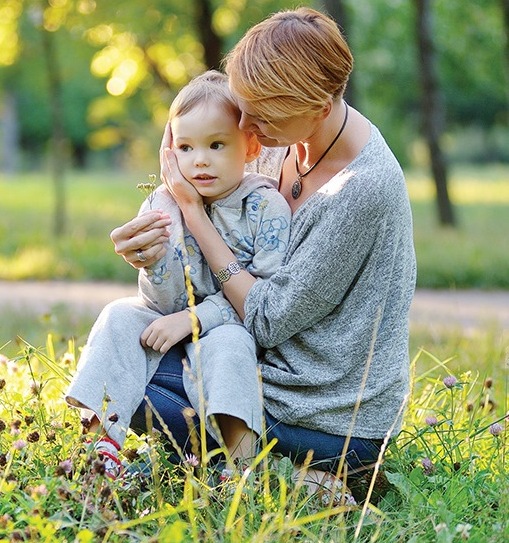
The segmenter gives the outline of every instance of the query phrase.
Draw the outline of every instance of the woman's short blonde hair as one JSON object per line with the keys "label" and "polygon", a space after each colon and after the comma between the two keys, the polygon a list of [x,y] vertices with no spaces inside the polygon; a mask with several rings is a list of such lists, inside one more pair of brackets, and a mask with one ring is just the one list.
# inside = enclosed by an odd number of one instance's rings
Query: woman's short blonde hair
{"label": "woman's short blonde hair", "polygon": [[174,118],[182,116],[190,112],[199,105],[212,102],[219,105],[234,116],[239,122],[241,114],[236,100],[229,87],[228,78],[225,74],[215,70],[209,70],[191,80],[188,84],[181,89],[171,104],[169,112],[169,121],[171,122]]}
{"label": "woman's short blonde hair", "polygon": [[250,104],[257,115],[270,122],[308,114],[319,113],[330,98],[334,99],[343,94],[353,67],[353,58],[349,48],[335,21],[323,14],[310,8],[300,8],[295,10],[278,12],[251,28],[226,57],[224,64],[233,92],[240,98]]}

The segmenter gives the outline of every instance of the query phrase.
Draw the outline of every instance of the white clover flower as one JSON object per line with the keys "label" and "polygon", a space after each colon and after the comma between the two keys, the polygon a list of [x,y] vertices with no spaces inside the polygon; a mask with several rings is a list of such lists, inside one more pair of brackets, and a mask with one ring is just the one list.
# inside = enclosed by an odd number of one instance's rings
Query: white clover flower
{"label": "white clover flower", "polygon": [[472,527],[473,526],[467,523],[463,524],[459,523],[456,527],[456,533],[458,533],[462,539],[467,540],[465,539],[469,539],[470,535],[470,531]]}

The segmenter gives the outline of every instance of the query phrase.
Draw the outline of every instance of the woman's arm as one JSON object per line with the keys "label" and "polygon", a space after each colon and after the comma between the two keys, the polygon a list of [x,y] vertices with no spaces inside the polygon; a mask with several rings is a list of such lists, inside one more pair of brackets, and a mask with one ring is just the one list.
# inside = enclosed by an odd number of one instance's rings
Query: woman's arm
{"label": "woman's arm", "polygon": [[[229,263],[236,262],[235,256],[223,240],[210,220],[205,211],[201,197],[191,184],[187,182],[180,172],[176,158],[172,150],[168,148],[161,148],[161,179],[177,202],[180,208],[187,226],[198,244],[212,272],[217,275],[221,269],[226,269]],[[227,281],[222,284],[224,293],[241,318],[244,319],[244,302],[248,292],[256,280],[246,270],[242,269],[239,274],[231,275]],[[167,128],[163,142],[169,141]]]}

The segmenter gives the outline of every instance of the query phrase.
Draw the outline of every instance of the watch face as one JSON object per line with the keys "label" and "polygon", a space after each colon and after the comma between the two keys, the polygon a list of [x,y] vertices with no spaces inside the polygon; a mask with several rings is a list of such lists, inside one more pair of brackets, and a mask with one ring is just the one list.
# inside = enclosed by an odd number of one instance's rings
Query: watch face
{"label": "watch face", "polygon": [[241,268],[238,262],[232,262],[228,264],[227,268],[230,273],[236,275],[234,274],[238,274],[241,270]]}

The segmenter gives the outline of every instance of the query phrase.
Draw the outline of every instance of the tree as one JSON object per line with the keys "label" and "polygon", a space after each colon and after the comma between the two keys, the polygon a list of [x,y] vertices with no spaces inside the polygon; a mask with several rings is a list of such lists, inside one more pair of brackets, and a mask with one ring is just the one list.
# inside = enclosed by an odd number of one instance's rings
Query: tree
{"label": "tree", "polygon": [[[14,90],[5,86],[5,76],[0,78],[0,82],[4,88],[0,90],[0,168],[9,173],[14,173],[18,165],[19,131],[19,118],[17,112],[16,94]],[[18,54],[19,44],[16,38],[16,25],[19,14],[19,5],[12,1],[6,0],[0,11],[0,66],[10,66],[15,63]]]}
{"label": "tree", "polygon": [[67,166],[66,135],[64,127],[63,94],[63,84],[55,38],[50,29],[44,27],[41,21],[37,21],[40,31],[43,55],[45,63],[47,75],[52,128],[51,139],[52,176],[54,185],[54,233],[57,238],[65,234],[67,218],[65,171]]}
{"label": "tree", "polygon": [[418,50],[420,63],[421,89],[421,113],[423,128],[429,151],[429,156],[436,188],[439,220],[442,225],[455,225],[455,218],[452,205],[449,197],[447,183],[447,166],[440,142],[444,125],[444,114],[436,64],[436,53],[433,41],[433,16],[431,8],[431,0],[416,0],[416,14]]}
{"label": "tree", "polygon": [[[326,13],[335,20],[348,42],[348,36],[351,29],[350,18],[350,14],[347,6],[344,0],[324,0],[324,6]],[[345,98],[348,103],[354,107],[356,107],[355,87],[355,72],[352,71],[345,94]]]}
{"label": "tree", "polygon": [[1,97],[0,109],[1,113],[2,129],[0,132],[0,170],[3,169],[7,174],[14,174],[18,167],[19,155],[18,151],[19,145],[19,122],[17,113],[15,93],[7,89]]}
{"label": "tree", "polygon": [[223,43],[221,38],[215,30],[212,23],[213,13],[213,7],[209,0],[195,0],[196,4],[196,28],[199,34],[201,42],[204,48],[205,62],[209,69],[217,69],[219,68],[222,55]]}
{"label": "tree", "polygon": [[503,21],[505,37],[504,56],[505,65],[506,83],[507,94],[508,108],[508,122],[509,120],[509,0],[500,0],[503,16]]}

